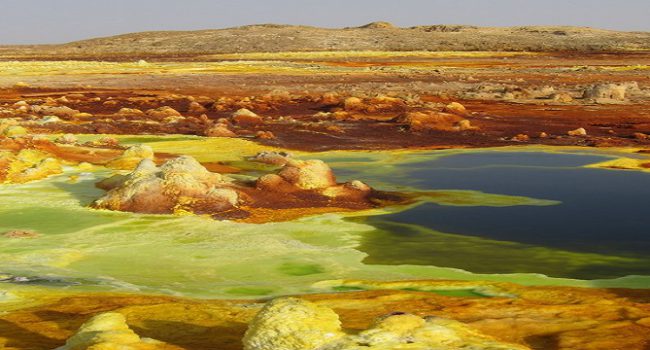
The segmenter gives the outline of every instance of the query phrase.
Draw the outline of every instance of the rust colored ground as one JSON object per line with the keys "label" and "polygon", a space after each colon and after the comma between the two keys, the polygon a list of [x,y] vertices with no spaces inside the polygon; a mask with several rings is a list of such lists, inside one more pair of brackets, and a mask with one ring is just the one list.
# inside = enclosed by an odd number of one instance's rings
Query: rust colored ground
{"label": "rust colored ground", "polygon": [[[308,295],[302,297],[334,309],[340,316],[345,328],[355,330],[366,329],[375,317],[397,311],[413,313],[422,316],[432,315],[451,318],[467,323],[481,331],[502,340],[525,344],[535,349],[611,349],[646,350],[650,340],[650,292],[646,290],[609,289],[605,290],[562,287],[525,287],[509,284],[496,284],[518,297],[468,298],[443,296],[436,293],[400,290],[386,290]],[[130,326],[140,335],[154,338],[188,349],[207,349],[240,350],[242,337],[246,327],[261,305],[261,301],[195,300],[161,296],[104,294],[59,295],[42,305],[0,314],[0,344],[4,343],[5,349],[51,349],[61,345],[80,325],[94,314],[115,310],[126,315]],[[444,287],[458,282],[440,281],[414,281],[413,286]]]}

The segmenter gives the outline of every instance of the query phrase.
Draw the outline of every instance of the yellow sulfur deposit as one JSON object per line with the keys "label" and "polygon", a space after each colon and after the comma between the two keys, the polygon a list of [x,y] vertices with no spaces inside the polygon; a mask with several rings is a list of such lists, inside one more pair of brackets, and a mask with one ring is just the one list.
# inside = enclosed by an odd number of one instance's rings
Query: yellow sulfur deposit
{"label": "yellow sulfur deposit", "polygon": [[123,315],[115,312],[107,312],[95,316],[81,326],[77,332],[71,337],[67,341],[65,345],[55,350],[147,350],[166,349],[177,349],[179,348],[148,338],[141,338],[129,328]]}
{"label": "yellow sulfur deposit", "polygon": [[302,350],[317,349],[344,337],[338,315],[328,308],[296,298],[280,298],[267,303],[249,326],[244,339],[244,350]]}
{"label": "yellow sulfur deposit", "polygon": [[429,349],[450,350],[454,349],[497,350],[524,350],[529,348],[520,345],[501,342],[491,337],[482,334],[461,322],[437,317],[422,318],[415,315],[399,312],[378,318],[370,328],[357,334],[347,334],[343,332],[338,316],[333,310],[302,299],[292,298],[279,298],[268,303],[252,321],[244,338],[244,350],[353,350],[360,349],[373,350],[414,349],[423,350]]}
{"label": "yellow sulfur deposit", "polygon": [[58,160],[51,157],[46,153],[35,150],[21,150],[17,155],[7,152],[0,154],[0,181],[4,180],[5,182],[14,183],[24,183],[41,179],[53,175],[59,174],[63,172],[62,166]]}
{"label": "yellow sulfur deposit", "polygon": [[134,145],[125,150],[122,155],[110,161],[106,166],[113,169],[126,170],[131,170],[135,168],[143,159],[154,159],[154,153],[153,149],[149,146],[145,145]]}

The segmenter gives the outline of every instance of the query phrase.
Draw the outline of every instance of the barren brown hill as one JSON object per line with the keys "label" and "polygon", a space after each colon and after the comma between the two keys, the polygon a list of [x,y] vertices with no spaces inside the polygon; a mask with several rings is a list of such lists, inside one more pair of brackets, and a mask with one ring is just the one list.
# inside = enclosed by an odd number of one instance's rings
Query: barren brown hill
{"label": "barren brown hill", "polygon": [[439,25],[399,28],[384,22],[374,22],[360,27],[337,29],[282,25],[254,25],[225,29],[189,31],[163,31],[135,33],[80,41],[58,45],[44,45],[0,47],[0,57],[7,59],[32,58],[135,58],[189,58],[203,55],[216,54],[260,52],[341,51],[523,51],[614,52],[650,50],[650,32],[624,32],[578,27],[543,27],[539,26],[513,27],[479,27],[456,25]]}

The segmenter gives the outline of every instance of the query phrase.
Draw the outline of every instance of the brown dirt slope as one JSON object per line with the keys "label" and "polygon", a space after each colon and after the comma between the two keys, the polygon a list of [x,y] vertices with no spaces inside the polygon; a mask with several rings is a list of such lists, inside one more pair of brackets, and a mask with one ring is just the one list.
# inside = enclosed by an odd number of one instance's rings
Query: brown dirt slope
{"label": "brown dirt slope", "polygon": [[190,31],[165,31],[134,33],[103,38],[92,39],[57,45],[0,47],[0,55],[6,58],[35,57],[73,57],[77,58],[106,57],[134,57],[139,55],[145,57],[183,57],[208,54],[256,52],[321,51],[537,51],[612,52],[650,50],[650,32],[624,32],[578,27],[547,27],[537,26],[515,27],[479,27],[456,25],[438,25],[401,28],[380,21],[359,27],[338,29],[282,25],[253,25],[225,29]]}

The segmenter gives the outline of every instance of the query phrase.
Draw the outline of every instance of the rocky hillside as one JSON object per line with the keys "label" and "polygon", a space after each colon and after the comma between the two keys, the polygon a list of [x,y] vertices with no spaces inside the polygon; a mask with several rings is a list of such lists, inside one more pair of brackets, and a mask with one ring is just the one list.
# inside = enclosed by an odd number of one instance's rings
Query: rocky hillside
{"label": "rocky hillside", "polygon": [[421,51],[551,51],[608,52],[650,50],[650,32],[624,32],[576,27],[479,27],[455,25],[439,25],[399,28],[384,22],[375,22],[361,27],[337,29],[282,25],[254,25],[225,29],[190,31],[164,31],[135,33],[80,41],[58,45],[0,47],[0,55],[6,58],[35,57],[180,57],[214,54],[253,52],[320,51]]}

